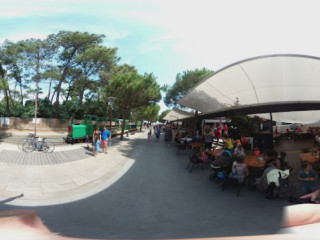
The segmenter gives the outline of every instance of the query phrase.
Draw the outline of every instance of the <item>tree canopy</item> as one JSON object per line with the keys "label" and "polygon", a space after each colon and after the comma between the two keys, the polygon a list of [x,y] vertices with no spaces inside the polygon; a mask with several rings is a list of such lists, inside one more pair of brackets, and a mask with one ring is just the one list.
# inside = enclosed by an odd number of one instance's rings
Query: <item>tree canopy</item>
{"label": "tree canopy", "polygon": [[166,85],[166,95],[164,99],[164,101],[167,107],[181,107],[178,103],[182,97],[183,97],[195,86],[201,81],[213,73],[213,71],[205,68],[201,68],[203,69],[188,70],[183,72],[182,74],[180,73],[177,74],[175,83],[170,87]]}
{"label": "tree canopy", "polygon": [[164,117],[172,110],[168,109],[162,112],[161,113],[158,118],[158,121],[161,122],[162,122]]}
{"label": "tree canopy", "polygon": [[[141,107],[153,106],[157,111],[153,111],[154,116],[145,116],[149,119],[157,118],[159,109],[154,107],[155,103],[161,99],[160,88],[153,73],[139,74],[135,67],[127,64],[119,65],[120,58],[117,54],[117,48],[106,47],[104,35],[92,34],[85,32],[61,31],[42,40],[38,39],[27,39],[22,41],[14,42],[7,40],[0,46],[0,91],[3,97],[0,103],[0,116],[34,117],[55,117],[66,120],[72,117],[80,118],[85,114],[92,114],[107,118],[109,108],[106,93],[118,98],[113,107],[114,117],[132,119],[134,114]],[[129,95],[131,100],[127,101]]]}
{"label": "tree canopy", "polygon": [[125,120],[129,118],[132,112],[136,109],[140,107],[147,106],[156,102],[160,101],[161,97],[160,89],[162,89],[157,82],[155,77],[151,74],[147,74],[141,75],[134,72],[122,73],[124,74],[117,75],[110,80],[108,85],[103,88],[101,92],[106,102],[110,96],[115,98],[114,103],[119,108],[119,112],[123,121],[122,131],[121,136],[121,140],[123,137],[125,123]]}

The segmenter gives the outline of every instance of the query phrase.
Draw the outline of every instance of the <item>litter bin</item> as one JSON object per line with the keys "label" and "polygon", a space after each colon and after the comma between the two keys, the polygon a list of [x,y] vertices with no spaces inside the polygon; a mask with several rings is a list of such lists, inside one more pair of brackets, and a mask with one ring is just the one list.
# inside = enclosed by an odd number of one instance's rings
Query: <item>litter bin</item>
{"label": "litter bin", "polygon": [[126,136],[129,137],[129,132],[130,131],[126,132]]}

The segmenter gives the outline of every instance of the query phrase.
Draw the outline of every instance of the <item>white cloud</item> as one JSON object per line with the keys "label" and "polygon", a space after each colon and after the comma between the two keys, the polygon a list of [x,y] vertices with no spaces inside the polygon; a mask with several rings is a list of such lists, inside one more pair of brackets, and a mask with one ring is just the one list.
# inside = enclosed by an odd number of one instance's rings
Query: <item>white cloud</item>
{"label": "white cloud", "polygon": [[25,17],[46,16],[53,16],[60,13],[68,13],[73,12],[75,11],[71,8],[67,7],[63,7],[63,5],[53,4],[52,2],[48,1],[7,1],[7,3],[1,5],[0,12],[0,19],[6,18],[8,19]]}
{"label": "white cloud", "polygon": [[[106,34],[108,44],[116,46],[119,40],[128,39],[135,34],[134,26],[142,30],[146,27],[154,29],[159,35],[150,37],[146,34],[143,40],[136,40],[139,46],[131,46],[141,52],[149,52],[156,60],[159,52],[167,54],[168,63],[173,57],[176,61],[172,66],[171,71],[175,74],[184,70],[205,67],[213,70],[217,70],[236,61],[260,55],[279,53],[296,53],[320,56],[320,49],[317,45],[320,41],[320,35],[317,31],[320,18],[316,0],[305,1],[287,0],[280,1],[276,0],[263,1],[249,0],[228,0],[224,1],[218,0],[144,0],[137,1],[129,0],[96,0],[88,1],[74,0],[69,1],[38,0],[26,1],[10,0],[1,5],[0,18],[14,16],[54,16],[59,13],[75,13],[84,14],[88,17],[107,17],[110,23],[100,22],[95,24],[80,26],[78,22],[67,22],[55,25],[55,29],[81,30]],[[32,37],[43,38],[44,34],[37,32],[30,34],[22,34],[11,36],[7,35],[7,39],[18,40]],[[113,24],[119,21],[123,24],[120,27]],[[129,60],[131,56],[120,56]],[[135,64],[133,55],[131,64]]]}
{"label": "white cloud", "polygon": [[28,32],[26,33],[14,34],[10,35],[10,34],[5,37],[7,38],[0,38],[0,44],[1,44],[7,39],[13,42],[15,42],[32,38],[38,39],[42,39],[42,40],[46,38],[47,36],[46,34],[38,33],[34,33]]}
{"label": "white cloud", "polygon": [[138,47],[139,51],[143,53],[153,51],[159,51],[163,49],[163,48],[161,44],[155,44],[151,45],[146,45]]}

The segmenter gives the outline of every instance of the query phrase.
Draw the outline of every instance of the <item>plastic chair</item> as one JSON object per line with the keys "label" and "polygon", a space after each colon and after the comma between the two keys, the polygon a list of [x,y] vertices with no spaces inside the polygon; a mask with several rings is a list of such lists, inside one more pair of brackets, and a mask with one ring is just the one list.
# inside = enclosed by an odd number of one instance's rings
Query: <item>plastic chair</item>
{"label": "plastic chair", "polygon": [[194,152],[190,154],[189,155],[189,162],[187,166],[187,170],[188,168],[190,173],[191,173],[194,166],[197,165],[202,165],[202,169],[204,170],[204,163],[202,159],[201,158],[199,153],[194,153]]}
{"label": "plastic chair", "polygon": [[241,181],[240,182],[238,178],[227,177],[226,179],[221,186],[222,187],[221,191],[224,191],[225,189],[225,188],[226,182],[227,184],[232,183],[237,185],[237,191],[236,196],[239,196],[240,194],[240,192],[242,188],[246,183],[248,179],[248,176],[247,176]]}

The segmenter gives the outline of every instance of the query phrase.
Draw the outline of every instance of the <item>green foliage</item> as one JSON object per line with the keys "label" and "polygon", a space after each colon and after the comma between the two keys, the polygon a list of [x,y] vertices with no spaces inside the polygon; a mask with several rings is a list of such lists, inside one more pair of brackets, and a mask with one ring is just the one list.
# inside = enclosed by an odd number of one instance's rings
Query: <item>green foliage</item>
{"label": "green foliage", "polygon": [[48,40],[57,46],[58,50],[58,55],[57,59],[60,71],[60,76],[59,81],[55,89],[56,91],[56,109],[55,114],[57,118],[60,114],[60,106],[59,102],[60,94],[62,92],[62,83],[67,81],[67,77],[73,67],[77,65],[76,60],[78,56],[82,54],[88,49],[103,42],[104,35],[90,34],[86,32],[81,33],[81,32],[60,31],[58,34],[52,34],[48,36]]}
{"label": "green foliage", "polygon": [[102,94],[103,92],[106,102],[109,96],[115,97],[115,105],[117,105],[124,116],[128,117],[129,113],[135,108],[148,105],[152,102],[158,102],[161,98],[160,87],[152,74],[146,74],[143,76],[136,73],[124,73],[126,74],[116,75],[109,83],[109,85],[104,88]]}
{"label": "green foliage", "polygon": [[159,122],[165,121],[162,119],[172,110],[168,109],[164,111],[160,114],[160,115],[158,119]]}
{"label": "green foliage", "polygon": [[157,121],[158,115],[160,110],[160,106],[157,104],[153,104],[151,105],[143,106],[138,108],[133,111],[133,114],[132,119],[137,121],[141,121],[145,120],[146,121],[153,122]]}
{"label": "green foliage", "polygon": [[[108,85],[102,89],[101,94],[106,102],[108,102],[108,97],[115,97],[114,105],[118,107],[121,117],[125,120],[129,118],[134,109],[141,107],[150,105],[161,100],[160,87],[156,81],[155,77],[151,74],[140,75],[136,73],[132,72],[128,72],[120,75],[116,75],[115,77],[111,79]],[[121,139],[123,139],[124,128],[123,124],[122,130]]]}
{"label": "green foliage", "polygon": [[231,124],[235,127],[236,127],[240,130],[242,135],[247,136],[252,136],[259,128],[259,126],[262,120],[258,117],[256,116],[253,118],[250,117],[242,114],[233,114],[226,116],[231,119]]}
{"label": "green foliage", "polygon": [[169,107],[177,107],[181,106],[178,103],[182,97],[183,97],[195,86],[200,82],[213,73],[213,71],[204,68],[200,69],[190,70],[183,72],[183,74],[178,73],[176,77],[176,80],[172,87],[170,88],[166,85],[163,86],[163,89],[166,90],[166,95],[164,99],[165,104]]}
{"label": "green foliage", "polygon": [[[46,97],[42,99],[36,97],[37,108],[36,117],[50,118],[57,117],[63,120],[69,120],[72,116],[79,119],[85,114],[90,114],[108,118],[110,114],[110,107],[108,103],[108,96],[116,97],[112,114],[116,118],[131,118],[132,113],[138,115],[139,107],[145,107],[139,115],[151,121],[158,117],[159,107],[156,103],[161,99],[161,92],[164,88],[159,86],[153,74],[140,75],[135,67],[126,64],[118,65],[117,48],[108,48],[102,45],[105,35],[82,32],[61,31],[50,35],[45,40],[35,39],[27,39],[15,43],[7,40],[0,47],[0,93],[4,96],[0,103],[0,114],[4,116],[35,117],[35,103],[34,96],[37,88],[39,94],[45,93]],[[47,88],[43,86],[47,83]]]}
{"label": "green foliage", "polygon": [[38,99],[38,117],[41,118],[53,118],[54,116],[54,106],[53,106],[48,98],[43,98],[45,99]]}
{"label": "green foliage", "polygon": [[15,117],[28,118],[33,118],[34,116],[34,101],[29,100],[28,102],[27,100],[25,105],[24,105],[19,102],[16,102],[14,106],[11,107],[11,116]]}

